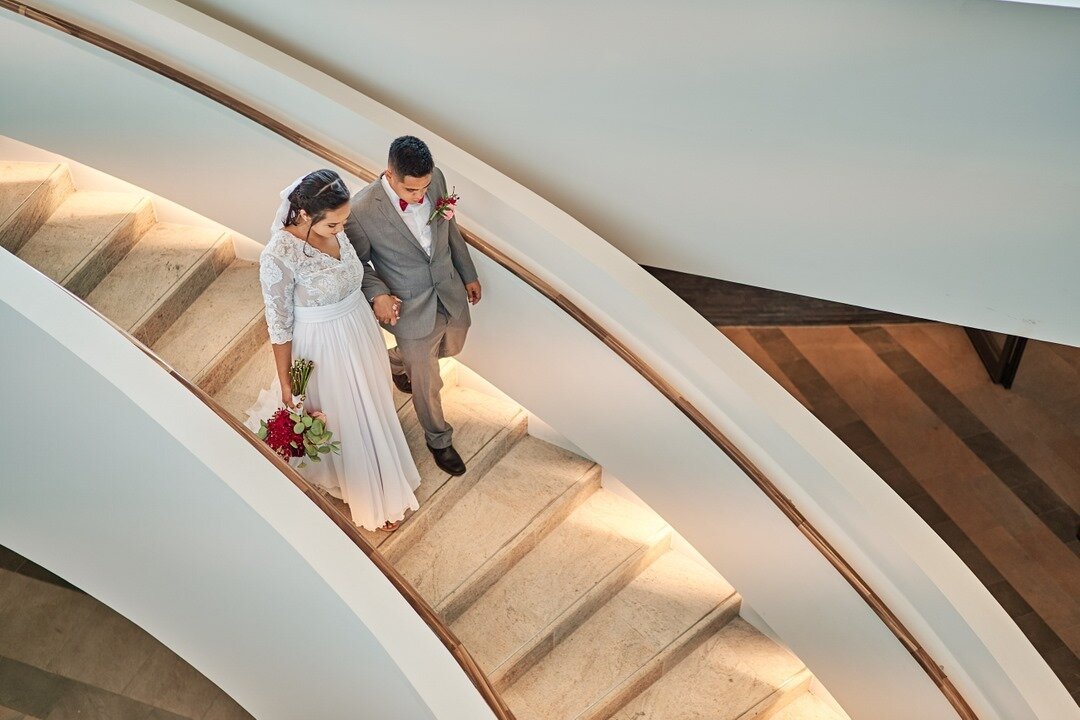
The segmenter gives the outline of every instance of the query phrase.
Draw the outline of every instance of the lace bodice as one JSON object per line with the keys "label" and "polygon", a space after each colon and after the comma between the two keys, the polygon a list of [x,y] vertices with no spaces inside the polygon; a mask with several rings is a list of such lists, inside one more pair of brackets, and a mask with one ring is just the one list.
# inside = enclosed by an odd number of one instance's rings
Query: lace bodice
{"label": "lace bodice", "polygon": [[336,235],[340,248],[340,261],[301,241],[286,230],[282,229],[274,232],[260,255],[260,278],[266,309],[266,316],[271,343],[278,344],[292,341],[294,307],[326,306],[339,302],[360,288],[364,267],[343,232]]}

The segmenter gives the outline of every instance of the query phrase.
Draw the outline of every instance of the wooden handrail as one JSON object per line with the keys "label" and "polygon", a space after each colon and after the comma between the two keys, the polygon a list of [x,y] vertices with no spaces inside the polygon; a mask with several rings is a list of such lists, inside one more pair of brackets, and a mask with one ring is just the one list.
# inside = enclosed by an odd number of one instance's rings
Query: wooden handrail
{"label": "wooden handrail", "polygon": [[[72,298],[86,310],[106,323],[159,366],[211,410],[267,459],[344,532],[387,578],[448,649],[500,720],[514,720],[514,716],[459,639],[439,617],[431,606],[361,533],[355,524],[320,491],[316,488],[205,391],[180,373],[151,349],[77,295],[31,266],[42,280],[52,284]],[[1,7],[8,0],[0,0]]]}
{"label": "wooden handrail", "polygon": [[[762,470],[726,434],[656,370],[599,322],[535,273],[470,230],[460,228],[466,242],[536,290],[576,320],[657,389],[725,453],[778,508],[840,574],[902,644],[948,700],[962,720],[978,720],[978,716],[942,668],[872,587]],[[283,138],[366,181],[373,181],[379,174],[348,157],[308,137],[283,122],[213,86],[141,52],[64,19],[15,0],[0,0],[0,6],[115,54],[201,94],[259,124]],[[514,717],[470,654],[422,598],[357,531],[356,527],[299,475],[207,395],[176,372],[130,335],[131,339],[257,447],[315,502],[378,566],[450,650],[500,720]]]}

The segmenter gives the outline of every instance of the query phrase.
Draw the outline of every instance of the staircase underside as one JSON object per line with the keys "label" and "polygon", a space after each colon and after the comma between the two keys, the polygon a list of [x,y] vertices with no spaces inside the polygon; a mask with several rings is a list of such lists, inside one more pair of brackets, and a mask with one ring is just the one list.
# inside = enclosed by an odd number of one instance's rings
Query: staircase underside
{"label": "staircase underside", "polygon": [[645,269],[715,326],[766,326],[841,325],[924,322],[917,318],[891,313],[723,280],[659,268],[645,266]]}
{"label": "staircase underside", "polygon": [[[455,384],[460,369],[452,361],[444,363],[446,416],[455,428],[455,444],[470,468],[463,477],[451,477],[434,466],[408,396],[396,394],[398,413],[423,480],[416,494],[421,506],[394,534],[365,533],[369,540],[411,583],[461,639],[520,720],[744,718],[842,718],[809,690],[812,675],[794,655],[739,618],[740,595],[715,571],[671,548],[671,528],[651,510],[602,487],[602,469],[591,461],[528,435],[527,413],[513,402]],[[265,326],[256,264],[236,258],[229,234],[157,222],[149,197],[76,190],[64,164],[0,163],[0,244],[62,284],[146,344],[238,418],[273,377],[273,360]]]}

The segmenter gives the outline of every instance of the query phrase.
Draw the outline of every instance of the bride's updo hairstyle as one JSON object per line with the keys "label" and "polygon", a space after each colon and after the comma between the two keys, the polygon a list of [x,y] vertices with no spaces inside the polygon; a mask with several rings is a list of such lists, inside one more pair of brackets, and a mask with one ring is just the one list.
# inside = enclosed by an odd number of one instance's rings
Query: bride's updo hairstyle
{"label": "bride's updo hairstyle", "polygon": [[350,200],[348,188],[336,172],[329,169],[320,169],[305,176],[289,196],[290,207],[284,222],[285,226],[296,225],[299,221],[299,214],[302,209],[309,217],[313,225],[321,221],[329,211],[340,207]]}

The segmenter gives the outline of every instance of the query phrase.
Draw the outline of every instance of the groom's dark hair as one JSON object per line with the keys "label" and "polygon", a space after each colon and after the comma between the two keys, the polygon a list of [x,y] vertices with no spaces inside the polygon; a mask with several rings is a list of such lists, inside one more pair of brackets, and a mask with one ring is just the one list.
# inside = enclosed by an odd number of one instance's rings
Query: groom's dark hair
{"label": "groom's dark hair", "polygon": [[434,168],[434,162],[430,151],[426,143],[415,137],[409,135],[396,138],[391,144],[389,152],[388,165],[400,181],[407,176],[422,178],[432,173]]}

